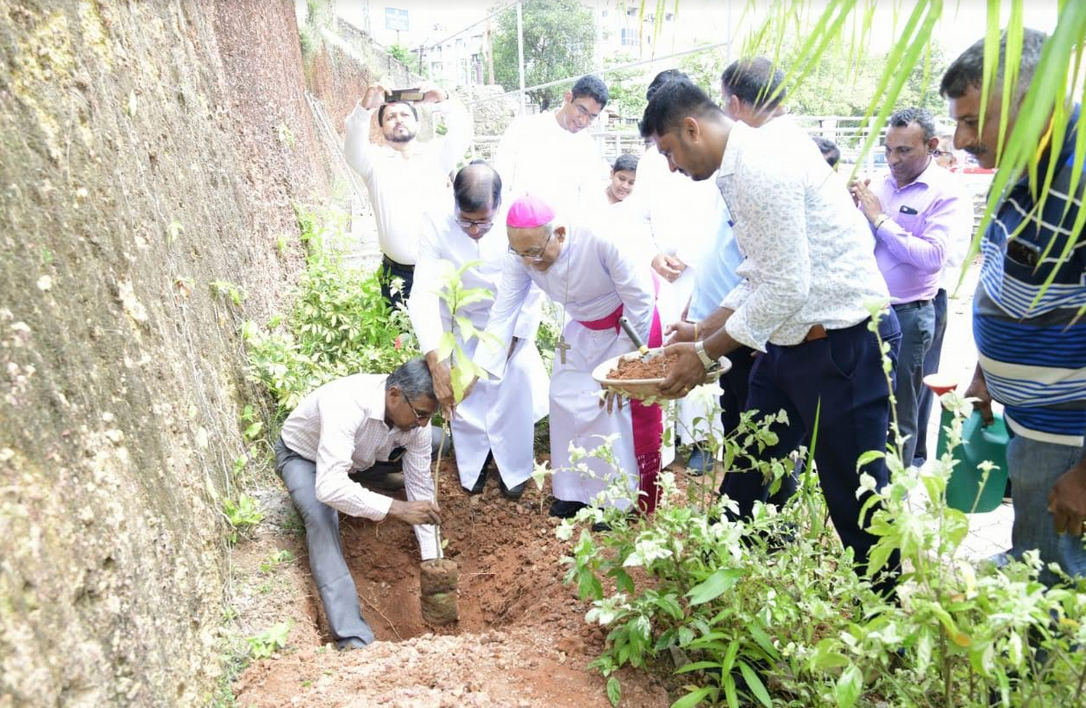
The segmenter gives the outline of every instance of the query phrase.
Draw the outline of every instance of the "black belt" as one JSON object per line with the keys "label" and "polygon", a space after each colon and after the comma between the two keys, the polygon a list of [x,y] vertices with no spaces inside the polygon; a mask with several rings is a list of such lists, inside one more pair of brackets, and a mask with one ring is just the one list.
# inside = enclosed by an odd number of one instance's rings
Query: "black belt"
{"label": "black belt", "polygon": [[921,308],[933,302],[929,299],[927,300],[918,300],[906,303],[893,304],[892,307],[897,311],[916,309]]}
{"label": "black belt", "polygon": [[414,265],[408,265],[399,263],[393,260],[386,255],[383,255],[382,263],[390,269],[398,269],[402,271],[413,271],[415,267]]}

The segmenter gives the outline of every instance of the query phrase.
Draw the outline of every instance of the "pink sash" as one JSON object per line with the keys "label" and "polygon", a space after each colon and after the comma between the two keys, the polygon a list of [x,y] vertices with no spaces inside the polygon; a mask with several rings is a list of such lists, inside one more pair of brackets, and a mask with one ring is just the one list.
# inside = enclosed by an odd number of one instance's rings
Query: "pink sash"
{"label": "pink sash", "polygon": [[[634,449],[639,469],[639,509],[644,513],[654,513],[659,495],[657,477],[662,464],[660,449],[663,431],[662,410],[659,404],[647,406],[636,400],[630,400],[634,444]],[[616,310],[606,317],[590,322],[579,322],[582,326],[595,331],[610,329],[619,330],[618,321],[624,311],[621,303]],[[662,342],[662,324],[658,311],[654,305],[652,321],[647,346],[651,348],[661,346]],[[658,294],[659,284],[654,273],[653,278],[655,294]]]}

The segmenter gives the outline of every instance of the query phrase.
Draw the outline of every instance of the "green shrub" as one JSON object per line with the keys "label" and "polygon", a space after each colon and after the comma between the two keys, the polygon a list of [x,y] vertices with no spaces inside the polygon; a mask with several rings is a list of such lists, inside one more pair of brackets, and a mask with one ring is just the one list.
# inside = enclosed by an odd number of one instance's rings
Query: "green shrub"
{"label": "green shrub", "polygon": [[[592,606],[585,619],[610,629],[605,650],[593,665],[607,677],[611,698],[621,695],[613,673],[624,665],[659,671],[667,661],[686,685],[672,708],[690,708],[695,705],[892,706],[1086,705],[1086,580],[1068,581],[1065,587],[1047,588],[1037,580],[1042,565],[1035,555],[1003,566],[964,561],[960,550],[969,526],[964,514],[947,506],[944,492],[953,466],[953,448],[961,442],[961,423],[971,407],[953,393],[944,399],[958,415],[948,430],[950,450],[921,470],[907,469],[896,454],[873,452],[867,458],[885,454],[892,481],[870,499],[881,503],[870,513],[872,532],[880,538],[871,554],[871,573],[876,575],[892,550],[901,552],[902,570],[896,603],[874,592],[872,578],[857,576],[850,553],[826,524],[827,510],[810,465],[799,491],[783,509],[756,503],[752,519],[733,522],[724,517],[728,502],[715,497],[719,479],[712,474],[689,482],[685,503],[677,503],[674,476],[666,472],[659,477],[664,497],[653,516],[630,519],[617,512],[588,509],[557,527],[558,537],[573,540],[566,578]],[[729,474],[751,467],[747,451],[772,442],[772,433],[747,413],[738,432],[716,442]],[[784,459],[760,466],[760,473],[772,479],[793,463]],[[608,520],[612,531],[591,534],[585,525]],[[875,482],[864,474],[860,491],[873,490]]]}
{"label": "green shrub", "polygon": [[410,332],[406,313],[402,310],[392,311],[382,297],[378,275],[344,261],[346,214],[333,209],[319,210],[296,206],[301,237],[306,247],[306,269],[289,299],[293,303],[286,317],[274,317],[266,329],[247,322],[243,331],[249,350],[250,376],[266,386],[276,401],[278,417],[283,418],[313,389],[331,380],[356,373],[389,373],[406,360],[418,354],[417,344]]}

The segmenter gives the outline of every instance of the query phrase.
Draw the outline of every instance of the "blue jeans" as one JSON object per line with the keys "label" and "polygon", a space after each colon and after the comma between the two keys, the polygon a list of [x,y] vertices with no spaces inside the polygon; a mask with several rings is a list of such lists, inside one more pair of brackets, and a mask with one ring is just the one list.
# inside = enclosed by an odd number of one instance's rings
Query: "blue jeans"
{"label": "blue jeans", "polygon": [[[1069,576],[1086,576],[1086,552],[1082,537],[1056,533],[1052,514],[1048,512],[1048,496],[1056,480],[1064,473],[1083,459],[1084,448],[1037,441],[1014,434],[1008,443],[1007,454],[1008,472],[1014,491],[1012,498],[1014,517],[1012,532],[1012,555],[1019,559],[1026,550],[1037,549],[1044,564],[1057,563]],[[1056,583],[1057,577],[1044,567],[1040,575],[1041,581],[1050,586]]]}
{"label": "blue jeans", "polygon": [[917,443],[920,399],[921,399],[924,360],[932,344],[935,325],[934,308],[930,300],[899,304],[892,306],[899,320],[902,337],[896,368],[896,414],[899,431],[905,440],[902,450],[902,459],[907,464],[911,463]]}
{"label": "blue jeans", "polygon": [[[932,302],[935,316],[935,327],[930,349],[924,359],[923,368],[924,376],[938,371],[941,360],[941,351],[947,326],[947,316],[948,312],[947,291],[941,288]],[[913,462],[919,466],[927,460],[927,430],[929,426],[934,396],[931,390],[926,386],[922,386],[919,408],[917,436]]]}

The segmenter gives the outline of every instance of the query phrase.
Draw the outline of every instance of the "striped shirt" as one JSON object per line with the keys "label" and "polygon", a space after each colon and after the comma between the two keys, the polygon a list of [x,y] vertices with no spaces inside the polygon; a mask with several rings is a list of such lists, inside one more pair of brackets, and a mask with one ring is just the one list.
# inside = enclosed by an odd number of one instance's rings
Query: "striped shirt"
{"label": "striped shirt", "polygon": [[[285,445],[291,450],[316,464],[316,500],[349,515],[380,521],[385,518],[393,500],[387,496],[368,490],[348,477],[352,469],[366,470],[379,460],[386,461],[393,448],[404,446],[403,470],[406,495],[409,500],[433,500],[434,486],[430,472],[431,450],[431,425],[406,431],[385,424],[385,383],[388,375],[356,374],[327,383],[305,397],[284,423],[281,433]],[[436,538],[433,525],[415,525],[415,531],[423,561],[437,557]]]}
{"label": "striped shirt", "polygon": [[[1086,316],[1079,316],[1079,310],[1086,306],[1086,239],[1083,228],[1075,229],[1086,182],[1086,174],[1080,174],[1074,197],[1068,193],[1074,173],[1074,144],[1080,109],[1076,107],[1060,152],[1052,184],[1040,212],[1026,176],[1010,187],[982,241],[984,260],[974,302],[973,323],[980,364],[991,396],[1005,406],[1005,420],[1015,433],[1035,440],[1075,446],[1082,446],[1086,429]],[[1053,155],[1050,151],[1042,158],[1038,174],[1045,175]],[[1050,277],[1052,282],[1041,296],[1042,286]]]}

